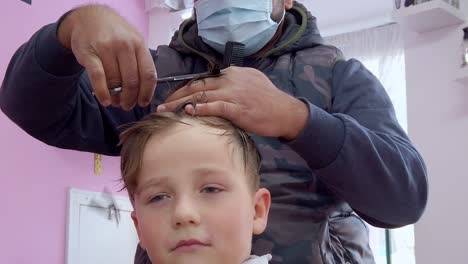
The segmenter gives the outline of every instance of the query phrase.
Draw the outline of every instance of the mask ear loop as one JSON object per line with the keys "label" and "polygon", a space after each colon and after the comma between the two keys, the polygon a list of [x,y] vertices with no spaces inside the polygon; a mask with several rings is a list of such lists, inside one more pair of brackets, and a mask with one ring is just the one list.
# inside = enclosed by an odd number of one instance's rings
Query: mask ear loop
{"label": "mask ear loop", "polygon": [[283,8],[283,14],[281,20],[277,23],[280,24],[284,21],[284,20],[286,13],[286,9]]}
{"label": "mask ear loop", "polygon": [[282,11],[283,11],[281,19],[277,22],[272,18],[273,12],[273,1],[274,1],[276,0],[271,0],[270,10],[269,14],[270,12],[270,20],[275,23],[280,24],[284,21],[284,19],[286,12],[286,10],[283,6]]}

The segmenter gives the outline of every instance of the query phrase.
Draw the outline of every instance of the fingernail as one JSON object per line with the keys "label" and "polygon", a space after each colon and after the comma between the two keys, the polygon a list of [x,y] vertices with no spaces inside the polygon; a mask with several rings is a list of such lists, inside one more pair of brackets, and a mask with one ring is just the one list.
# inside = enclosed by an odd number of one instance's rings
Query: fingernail
{"label": "fingernail", "polygon": [[150,101],[149,103],[149,100],[145,99],[142,99],[139,103],[139,104],[141,107],[145,107],[149,105]]}
{"label": "fingernail", "polygon": [[107,99],[108,100],[104,100],[102,103],[102,105],[105,107],[109,107],[107,106],[111,105],[111,101]]}
{"label": "fingernail", "polygon": [[166,111],[166,106],[164,105],[159,105],[157,108],[157,112],[162,112]]}
{"label": "fingernail", "polygon": [[191,105],[187,105],[185,108],[186,113],[190,115],[194,115],[195,114],[195,110],[193,106]]}

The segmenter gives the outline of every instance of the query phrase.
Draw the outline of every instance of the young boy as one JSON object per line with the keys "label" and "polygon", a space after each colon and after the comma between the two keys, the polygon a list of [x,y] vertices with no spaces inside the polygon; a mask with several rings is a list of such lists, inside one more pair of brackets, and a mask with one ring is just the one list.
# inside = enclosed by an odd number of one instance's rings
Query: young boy
{"label": "young boy", "polygon": [[259,174],[260,158],[254,144],[245,132],[235,127],[226,120],[214,117],[195,117],[185,114],[182,108],[175,113],[152,114],[128,128],[121,135],[121,166],[122,178],[134,208],[132,216],[141,244],[154,264],[184,263],[191,264],[265,264],[271,259],[270,255],[260,257],[250,256],[252,235],[262,233],[266,227],[271,198],[268,190],[259,187]]}

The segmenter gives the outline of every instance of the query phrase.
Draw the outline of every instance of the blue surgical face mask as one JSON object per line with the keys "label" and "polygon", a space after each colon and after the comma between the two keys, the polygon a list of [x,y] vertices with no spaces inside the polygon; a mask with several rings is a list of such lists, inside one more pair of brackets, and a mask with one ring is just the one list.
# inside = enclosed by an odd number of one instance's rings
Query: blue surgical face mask
{"label": "blue surgical face mask", "polygon": [[276,32],[280,23],[284,17],[284,13],[280,22],[272,21],[271,16],[273,7],[272,0],[198,0],[195,4],[198,28],[198,33],[204,42],[220,53],[224,53],[225,45],[228,41],[232,41],[241,43],[245,45],[245,55],[250,55],[255,53],[265,46],[272,38]]}

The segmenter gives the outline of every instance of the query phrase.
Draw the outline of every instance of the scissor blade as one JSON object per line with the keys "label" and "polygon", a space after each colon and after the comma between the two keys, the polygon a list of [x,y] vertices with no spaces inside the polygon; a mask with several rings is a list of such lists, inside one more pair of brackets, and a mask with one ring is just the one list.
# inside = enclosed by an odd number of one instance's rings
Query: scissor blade
{"label": "scissor blade", "polygon": [[[160,78],[158,78],[157,83],[161,83],[174,82],[188,80],[197,80],[205,78],[216,77],[218,77],[222,75],[222,73],[214,72],[203,72],[205,73],[190,74],[184,75],[172,76]],[[110,94],[114,95],[118,94],[122,92],[122,87],[117,87],[109,90]],[[94,91],[93,94],[94,96]]]}

